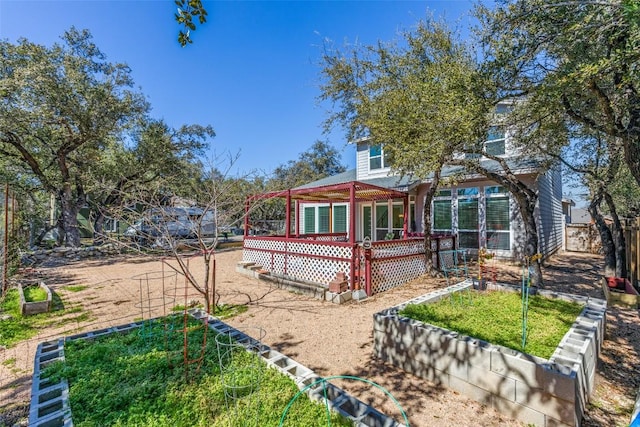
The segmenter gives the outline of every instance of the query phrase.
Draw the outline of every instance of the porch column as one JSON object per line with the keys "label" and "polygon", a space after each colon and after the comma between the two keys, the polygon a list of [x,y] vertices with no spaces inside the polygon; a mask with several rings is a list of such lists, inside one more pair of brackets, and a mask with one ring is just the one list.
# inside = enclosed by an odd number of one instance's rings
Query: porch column
{"label": "porch column", "polygon": [[353,182],[350,187],[350,199],[349,204],[350,208],[349,223],[349,240],[353,245],[356,241],[355,231],[356,225],[356,206],[355,189],[355,185]]}
{"label": "porch column", "polygon": [[409,198],[408,194],[404,196],[403,203],[403,208],[404,212],[403,223],[403,239],[407,239],[408,237],[408,229],[409,207]]}
{"label": "porch column", "polygon": [[285,236],[288,240],[291,236],[290,237],[291,232],[290,228],[291,220],[291,191],[287,189],[286,202],[286,212],[285,216],[286,220],[285,229]]}
{"label": "porch column", "polygon": [[299,231],[300,225],[300,201],[296,199],[295,219],[295,234],[296,238],[298,238],[300,233],[300,229]]}
{"label": "porch column", "polygon": [[248,237],[249,223],[249,213],[250,201],[250,197],[247,197],[245,204],[245,208],[244,227],[244,237]]}

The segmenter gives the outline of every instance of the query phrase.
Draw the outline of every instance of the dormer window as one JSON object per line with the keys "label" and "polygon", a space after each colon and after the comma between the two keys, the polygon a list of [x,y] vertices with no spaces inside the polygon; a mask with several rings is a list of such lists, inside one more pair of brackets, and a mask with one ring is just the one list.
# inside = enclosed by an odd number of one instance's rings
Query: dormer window
{"label": "dormer window", "polygon": [[381,144],[376,145],[371,145],[369,149],[369,164],[370,170],[375,170],[382,169],[390,167],[389,161],[389,157]]}

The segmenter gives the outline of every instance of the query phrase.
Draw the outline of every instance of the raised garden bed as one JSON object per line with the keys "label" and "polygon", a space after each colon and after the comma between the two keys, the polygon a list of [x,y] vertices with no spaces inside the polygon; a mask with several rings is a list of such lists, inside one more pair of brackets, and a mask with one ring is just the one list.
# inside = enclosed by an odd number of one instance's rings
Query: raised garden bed
{"label": "raised garden bed", "polygon": [[[345,420],[350,424],[397,427],[401,425],[378,411],[349,395],[339,388],[329,383],[315,384],[320,378],[309,369],[303,366],[245,334],[212,317],[207,317],[201,310],[191,310],[190,314],[195,318],[204,321],[213,332],[212,337],[223,335],[247,348],[260,349],[259,356],[266,364],[292,379],[299,389],[304,389],[310,398],[324,402],[335,412],[343,416],[343,420],[338,424],[334,415],[333,425],[342,425]],[[65,343],[100,339],[111,334],[128,334],[143,330],[148,321],[135,323],[78,335],[62,339],[41,343],[38,348],[35,359],[29,425],[43,427],[68,426],[76,424],[72,418],[72,410],[69,398],[69,386],[63,375],[49,376],[43,371],[54,362],[65,360]],[[284,411],[289,398],[293,397],[285,386],[280,386],[278,392],[269,396],[265,404],[273,406],[278,397],[284,400],[276,405],[272,412],[280,416],[280,410]],[[201,410],[210,412],[215,399],[220,399],[220,394],[210,393],[202,400],[194,396],[204,406]],[[320,425],[326,425],[325,409],[320,405],[320,415],[316,418]],[[304,424],[298,424],[296,419],[287,419],[284,425],[310,425],[305,420],[299,420]],[[195,425],[191,422],[173,422],[169,421],[169,425]],[[118,398],[123,392],[117,391],[113,398]],[[269,422],[259,425],[277,425],[277,419],[275,423]],[[182,406],[179,412],[189,411]],[[217,382],[217,378],[212,378],[209,382]],[[217,421],[205,425],[217,425]],[[128,405],[126,398],[123,405]],[[261,401],[260,410],[264,409]]]}
{"label": "raised garden bed", "polygon": [[[604,335],[606,302],[602,300],[539,290],[540,295],[581,303],[584,308],[549,359],[544,359],[401,316],[399,312],[410,304],[429,304],[458,292],[470,292],[473,283],[469,280],[422,296],[375,314],[374,319],[374,355],[415,375],[456,391],[509,416],[537,426],[579,426],[594,385],[596,365]],[[488,284],[488,290],[517,291],[512,286]]]}
{"label": "raised garden bed", "polygon": [[601,284],[608,306],[620,306],[634,309],[640,307],[640,296],[628,279],[617,277],[603,277],[601,280]]}
{"label": "raised garden bed", "polygon": [[[52,298],[52,293],[48,286],[47,287],[43,281],[36,285],[19,285],[18,289],[20,301],[20,313],[24,316],[48,312],[51,310]],[[36,288],[34,293],[31,289]],[[34,298],[30,296],[37,296]]]}

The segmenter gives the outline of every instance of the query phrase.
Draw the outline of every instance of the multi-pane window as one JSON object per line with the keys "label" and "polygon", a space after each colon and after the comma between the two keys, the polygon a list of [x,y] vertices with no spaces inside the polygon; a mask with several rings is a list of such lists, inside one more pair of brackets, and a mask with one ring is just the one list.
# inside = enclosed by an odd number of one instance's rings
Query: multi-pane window
{"label": "multi-pane window", "polygon": [[330,230],[329,223],[330,225],[330,210],[329,206],[319,206],[318,209],[318,233],[328,233]]}
{"label": "multi-pane window", "polygon": [[333,218],[333,232],[347,232],[347,205],[339,205],[334,207]]}
{"label": "multi-pane window", "polygon": [[389,212],[387,202],[382,203],[377,203],[375,207],[376,225],[376,240],[384,240],[385,236],[389,231]]}
{"label": "multi-pane window", "polygon": [[472,187],[470,188],[461,188],[457,190],[458,198],[458,227],[459,247],[469,249],[479,249],[479,243],[478,208],[478,187]]}
{"label": "multi-pane window", "polygon": [[503,127],[499,126],[491,126],[489,129],[487,139],[485,143],[485,150],[487,154],[494,155],[505,155],[505,132]]}
{"label": "multi-pane window", "polygon": [[501,186],[485,187],[486,218],[487,248],[497,250],[510,250],[510,217],[509,196],[507,190]]}
{"label": "multi-pane window", "polygon": [[436,195],[436,197],[433,203],[433,227],[434,231],[451,231],[452,227],[452,212],[451,208],[452,204],[451,199],[451,190],[441,190]]}
{"label": "multi-pane window", "polygon": [[369,149],[369,166],[370,170],[382,169],[390,167],[388,156],[381,144],[371,145]]}
{"label": "multi-pane window", "polygon": [[336,205],[332,207],[328,205],[314,205],[312,206],[305,206],[303,210],[303,219],[304,223],[303,230],[304,234],[329,233],[329,232],[342,233],[347,232],[347,205]]}
{"label": "multi-pane window", "polygon": [[304,234],[311,234],[315,233],[315,229],[316,207],[312,206],[313,207],[304,207]]}

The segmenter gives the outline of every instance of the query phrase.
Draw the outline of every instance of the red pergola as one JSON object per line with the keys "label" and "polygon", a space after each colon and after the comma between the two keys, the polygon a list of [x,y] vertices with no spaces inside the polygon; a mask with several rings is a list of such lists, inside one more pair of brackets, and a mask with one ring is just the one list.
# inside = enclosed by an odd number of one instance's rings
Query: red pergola
{"label": "red pergola", "polygon": [[286,198],[286,213],[285,236],[288,239],[292,237],[291,226],[291,202],[296,200],[296,237],[299,221],[299,202],[340,203],[348,202],[350,207],[349,224],[349,243],[355,243],[356,213],[355,207],[357,202],[384,200],[398,198],[403,200],[404,212],[403,236],[407,236],[408,200],[408,194],[405,192],[377,186],[357,181],[309,188],[299,188],[250,196],[246,201],[245,232],[246,237],[249,227],[248,213],[252,202],[258,200],[274,198]]}

